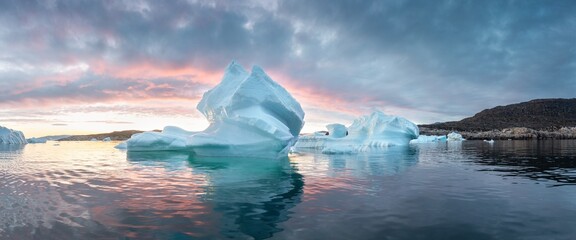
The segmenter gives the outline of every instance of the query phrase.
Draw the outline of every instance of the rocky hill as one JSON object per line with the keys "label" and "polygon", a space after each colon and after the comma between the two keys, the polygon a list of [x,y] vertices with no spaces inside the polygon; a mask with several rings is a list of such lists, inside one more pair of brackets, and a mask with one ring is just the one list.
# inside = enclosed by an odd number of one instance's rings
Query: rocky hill
{"label": "rocky hill", "polygon": [[562,127],[576,127],[576,98],[571,99],[539,99],[526,102],[497,107],[484,110],[476,114],[472,117],[466,118],[459,121],[440,123],[425,125],[420,126],[434,129],[442,129],[464,131],[484,131],[516,127],[524,127],[536,130],[551,130],[558,129]]}
{"label": "rocky hill", "polygon": [[540,99],[483,110],[471,117],[457,121],[424,125],[420,125],[422,134],[428,134],[441,133],[451,131],[458,131],[468,134],[470,138],[490,138],[488,137],[499,138],[525,139],[534,138],[576,138],[576,98],[571,99]]}
{"label": "rocky hill", "polygon": [[140,133],[144,131],[134,130],[126,130],[124,131],[116,131],[109,133],[94,134],[88,135],[75,135],[60,139],[57,141],[90,141],[91,139],[95,139],[100,141],[109,136],[112,141],[121,141],[129,139],[133,134]]}

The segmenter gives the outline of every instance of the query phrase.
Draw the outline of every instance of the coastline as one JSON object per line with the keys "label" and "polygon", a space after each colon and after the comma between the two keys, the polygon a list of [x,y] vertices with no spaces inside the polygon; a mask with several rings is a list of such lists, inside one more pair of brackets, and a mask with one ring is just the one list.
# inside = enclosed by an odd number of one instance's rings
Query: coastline
{"label": "coastline", "polygon": [[506,140],[510,139],[514,140],[545,139],[576,139],[576,127],[563,127],[556,130],[539,130],[523,127],[517,127],[501,129],[497,129],[486,131],[458,131],[425,127],[420,127],[420,135],[446,135],[451,132],[456,132],[462,135],[464,139],[473,140],[491,139],[502,140]]}

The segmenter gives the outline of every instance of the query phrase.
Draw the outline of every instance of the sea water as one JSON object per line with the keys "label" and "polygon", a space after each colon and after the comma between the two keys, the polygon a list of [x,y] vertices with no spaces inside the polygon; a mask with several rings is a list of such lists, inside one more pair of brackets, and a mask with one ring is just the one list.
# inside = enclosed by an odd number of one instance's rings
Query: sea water
{"label": "sea water", "polygon": [[329,155],[313,152],[295,152],[282,159],[204,158],[181,152],[129,153],[112,148],[116,142],[52,142],[22,146],[0,145],[0,239],[507,239],[576,239],[576,140],[547,141],[497,141],[493,144],[477,141],[418,144],[353,155]]}

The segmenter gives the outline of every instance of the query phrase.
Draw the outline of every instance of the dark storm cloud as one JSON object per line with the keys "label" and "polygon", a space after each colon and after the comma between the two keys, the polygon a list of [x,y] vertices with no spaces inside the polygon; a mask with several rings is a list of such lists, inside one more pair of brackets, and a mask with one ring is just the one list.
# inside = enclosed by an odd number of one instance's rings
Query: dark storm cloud
{"label": "dark storm cloud", "polygon": [[287,0],[281,9],[287,17],[314,24],[311,29],[333,29],[337,37],[323,49],[327,58],[314,60],[319,62],[326,61],[329,67],[319,67],[303,74],[309,78],[315,78],[319,88],[330,87],[330,91],[354,100],[360,94],[377,101],[406,107],[426,109],[444,113],[469,114],[486,107],[541,97],[576,97],[576,32],[569,30],[576,27],[576,4],[570,1],[543,2],[539,1],[314,1],[306,5]]}
{"label": "dark storm cloud", "polygon": [[[178,95],[179,82],[171,80],[168,84],[130,80],[115,81],[113,74],[85,74],[63,85],[39,84],[29,76],[47,75],[51,65],[64,66],[85,63],[92,68],[102,66],[129,67],[145,63],[161,68],[191,66],[209,71],[219,71],[233,58],[246,66],[257,64],[288,77],[292,86],[315,90],[318,95],[340,98],[352,107],[394,107],[439,114],[449,117],[469,115],[484,108],[537,98],[556,97],[576,97],[576,79],[576,4],[568,0],[546,1],[364,1],[342,0],[294,1],[0,1],[0,101],[18,101],[31,98],[60,98],[67,97],[94,100],[144,94],[166,96]],[[131,93],[119,91],[130,88],[138,90]],[[23,90],[14,92],[13,85]],[[39,71],[37,66],[46,66]]]}
{"label": "dark storm cloud", "polygon": [[149,61],[162,65],[182,65],[191,64],[205,68],[219,69],[233,58],[253,55],[260,61],[277,62],[283,59],[272,53],[288,47],[286,39],[290,38],[290,27],[285,21],[275,21],[269,13],[258,21],[252,30],[244,26],[249,20],[245,12],[228,9],[220,4],[190,4],[184,1],[172,1],[168,3],[157,1],[48,1],[44,2],[18,1],[4,1],[2,5],[1,20],[8,29],[4,35],[4,44],[10,43],[17,58],[30,62],[86,60],[100,59],[104,58],[114,64],[129,65],[136,61]]}

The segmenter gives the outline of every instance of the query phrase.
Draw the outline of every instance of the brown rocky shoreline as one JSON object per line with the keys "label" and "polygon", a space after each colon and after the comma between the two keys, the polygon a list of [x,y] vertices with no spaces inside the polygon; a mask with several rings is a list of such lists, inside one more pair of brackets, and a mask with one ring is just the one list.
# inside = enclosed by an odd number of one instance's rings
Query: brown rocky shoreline
{"label": "brown rocky shoreline", "polygon": [[507,128],[500,130],[496,129],[487,131],[456,131],[441,129],[433,129],[425,127],[420,127],[420,135],[445,135],[451,132],[456,132],[462,135],[465,139],[472,140],[492,139],[501,140],[505,140],[510,139],[514,140],[545,139],[576,139],[576,127],[563,127],[556,130],[536,130],[524,127],[519,127]]}
{"label": "brown rocky shoreline", "polygon": [[93,139],[95,139],[99,141],[101,141],[105,138],[110,138],[111,141],[123,141],[128,139],[134,134],[143,132],[144,131],[134,130],[127,130],[123,131],[116,131],[108,133],[95,134],[83,135],[75,135],[60,139],[57,141],[89,141]]}

